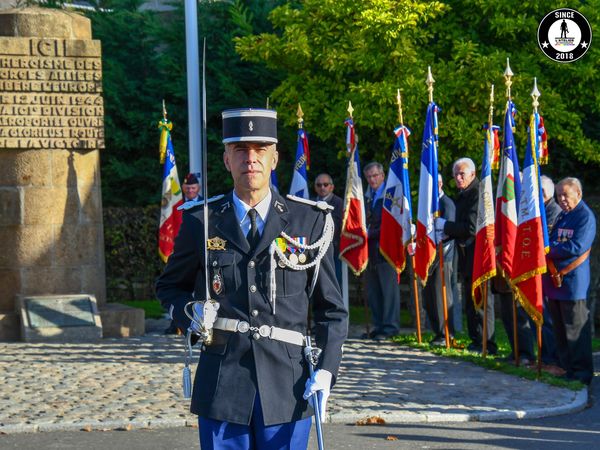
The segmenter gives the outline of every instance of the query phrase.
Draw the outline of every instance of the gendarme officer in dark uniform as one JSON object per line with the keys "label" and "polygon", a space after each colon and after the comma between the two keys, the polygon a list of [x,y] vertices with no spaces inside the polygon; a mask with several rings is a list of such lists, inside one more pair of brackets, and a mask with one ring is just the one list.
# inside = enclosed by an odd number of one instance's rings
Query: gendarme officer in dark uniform
{"label": "gendarme officer in dark uniform", "polygon": [[[304,397],[321,390],[320,416],[325,419],[325,406],[330,387],[334,384],[342,355],[341,348],[347,333],[347,314],[335,276],[331,243],[334,228],[326,203],[281,197],[269,188],[269,177],[278,160],[275,110],[241,109],[223,112],[224,163],[234,180],[234,191],[208,204],[208,280],[205,276],[203,252],[203,206],[194,206],[185,212],[173,254],[157,283],[157,295],[182,330],[190,328],[190,320],[183,309],[192,300],[204,300],[207,282],[212,300],[218,303],[217,318],[193,316],[207,328],[212,327],[212,342],[203,344],[199,363],[195,375],[191,411],[199,416],[201,448],[307,448],[313,410]],[[314,378],[309,378],[309,369],[303,355],[309,306],[315,323],[315,338],[322,351]]]}

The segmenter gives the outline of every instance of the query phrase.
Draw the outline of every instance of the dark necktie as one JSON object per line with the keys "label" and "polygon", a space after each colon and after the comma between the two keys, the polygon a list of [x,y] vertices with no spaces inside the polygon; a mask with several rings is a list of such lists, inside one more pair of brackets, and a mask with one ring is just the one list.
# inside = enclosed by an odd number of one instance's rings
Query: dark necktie
{"label": "dark necktie", "polygon": [[260,236],[258,231],[257,220],[257,210],[253,208],[248,211],[248,216],[250,217],[251,225],[250,229],[246,237],[251,249],[255,248],[259,240]]}

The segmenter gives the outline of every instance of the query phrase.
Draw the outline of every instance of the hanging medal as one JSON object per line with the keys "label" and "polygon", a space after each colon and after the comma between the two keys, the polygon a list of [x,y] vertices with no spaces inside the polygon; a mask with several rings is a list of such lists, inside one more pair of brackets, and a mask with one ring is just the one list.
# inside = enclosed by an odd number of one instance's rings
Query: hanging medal
{"label": "hanging medal", "polygon": [[296,251],[297,249],[290,243],[292,242],[288,242],[287,248],[290,253],[288,257],[289,262],[293,265],[297,265],[298,263],[298,256],[296,255]]}
{"label": "hanging medal", "polygon": [[[280,237],[279,237],[275,239],[275,243],[279,250],[283,253],[285,253],[287,249],[287,244],[284,238]],[[286,266],[284,261],[280,258],[278,262],[279,267],[283,268]]]}
{"label": "hanging medal", "polygon": [[306,262],[307,258],[304,247],[306,243],[306,237],[297,237],[296,240],[300,243],[302,247],[299,247],[298,250],[299,251],[298,260],[302,265]]}
{"label": "hanging medal", "polygon": [[223,285],[224,287],[222,273],[220,268],[217,268],[213,267],[212,288],[215,295],[220,295],[223,291]]}

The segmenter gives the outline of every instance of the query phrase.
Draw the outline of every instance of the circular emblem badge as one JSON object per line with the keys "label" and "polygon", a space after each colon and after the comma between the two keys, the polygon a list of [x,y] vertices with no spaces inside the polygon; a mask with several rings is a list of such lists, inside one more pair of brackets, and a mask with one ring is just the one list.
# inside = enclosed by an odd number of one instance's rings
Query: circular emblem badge
{"label": "circular emblem badge", "polygon": [[590,46],[592,39],[592,31],[589,23],[585,17],[576,10],[565,8],[561,8],[548,13],[539,24],[537,37],[540,48],[546,56],[555,61],[562,63],[567,63],[575,61],[579,59],[586,53]]}

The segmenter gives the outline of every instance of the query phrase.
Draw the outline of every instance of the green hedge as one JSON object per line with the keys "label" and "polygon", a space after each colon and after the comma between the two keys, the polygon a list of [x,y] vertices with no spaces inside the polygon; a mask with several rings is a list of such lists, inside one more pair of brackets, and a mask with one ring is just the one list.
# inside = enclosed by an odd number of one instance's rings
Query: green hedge
{"label": "green hedge", "polygon": [[154,297],[154,282],[164,266],[158,255],[157,235],[160,213],[160,207],[156,206],[127,208],[123,207],[105,207],[103,212],[107,287],[107,293],[108,301],[121,301],[145,299]]}

